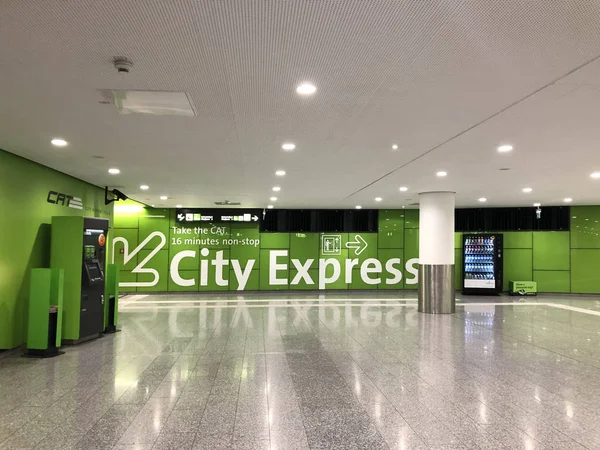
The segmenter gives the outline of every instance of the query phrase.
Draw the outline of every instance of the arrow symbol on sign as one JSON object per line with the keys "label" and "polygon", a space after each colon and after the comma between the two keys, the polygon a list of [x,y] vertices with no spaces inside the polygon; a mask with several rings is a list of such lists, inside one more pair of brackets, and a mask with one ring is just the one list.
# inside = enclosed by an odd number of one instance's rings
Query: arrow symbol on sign
{"label": "arrow symbol on sign", "polygon": [[256,222],[256,220],[257,222],[259,218],[258,217],[258,216],[254,215],[252,218],[252,220]]}
{"label": "arrow symbol on sign", "polygon": [[355,235],[355,241],[349,242],[346,243],[346,247],[351,249],[352,248],[356,249],[355,250],[355,255],[359,255],[368,247],[368,243],[359,235]]}
{"label": "arrow symbol on sign", "polygon": [[183,214],[178,214],[177,217],[178,217],[178,221],[183,221],[185,219],[185,215]]}

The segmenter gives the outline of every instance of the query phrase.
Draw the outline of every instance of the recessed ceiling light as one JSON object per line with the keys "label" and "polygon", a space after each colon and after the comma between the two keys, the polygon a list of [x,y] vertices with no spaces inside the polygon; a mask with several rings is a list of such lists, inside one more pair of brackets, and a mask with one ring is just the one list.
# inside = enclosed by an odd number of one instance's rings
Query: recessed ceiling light
{"label": "recessed ceiling light", "polygon": [[273,201],[277,201],[277,197],[271,197],[270,200]]}
{"label": "recessed ceiling light", "polygon": [[281,191],[281,187],[277,186],[276,186],[271,189],[275,192],[277,192]]}
{"label": "recessed ceiling light", "polygon": [[148,190],[149,188],[149,186],[147,185],[140,185],[140,189],[143,190]]}
{"label": "recessed ceiling light", "polygon": [[175,206],[177,207],[175,208],[182,208],[183,206],[179,204]]}
{"label": "recessed ceiling light", "polygon": [[275,207],[272,205],[268,205],[267,207],[268,209],[272,209]]}
{"label": "recessed ceiling light", "polygon": [[405,192],[409,189],[406,187],[401,187],[398,189],[402,192]]}
{"label": "recessed ceiling light", "polygon": [[300,85],[299,85],[296,90],[298,94],[303,95],[311,95],[315,93],[317,89],[315,86],[310,83],[304,83]]}
{"label": "recessed ceiling light", "polygon": [[541,203],[537,202],[532,205],[535,207],[540,207],[541,205]]}
{"label": "recessed ceiling light", "polygon": [[447,176],[447,172],[443,171],[438,171],[436,174],[436,176],[440,177],[444,177]]}
{"label": "recessed ceiling light", "polygon": [[479,202],[483,202],[482,203],[487,201],[488,200],[484,197],[482,197],[478,199]]}
{"label": "recessed ceiling light", "polygon": [[286,151],[291,151],[295,149],[296,147],[296,145],[292,143],[285,143],[283,144],[282,144],[281,148]]}
{"label": "recessed ceiling light", "polygon": [[163,196],[165,195],[159,197],[161,198],[159,199],[163,200],[167,200],[168,198],[168,196]]}
{"label": "recessed ceiling light", "polygon": [[65,140],[61,138],[54,138],[51,140],[51,144],[58,147],[64,147],[68,145],[68,142]]}
{"label": "recessed ceiling light", "polygon": [[596,179],[600,178],[600,172],[593,172],[590,176],[595,179]]}
{"label": "recessed ceiling light", "polygon": [[362,206],[358,205],[354,208],[358,209],[362,209]]}
{"label": "recessed ceiling light", "polygon": [[533,189],[529,187],[525,187],[527,188],[523,188],[522,191],[522,192],[527,193],[531,193]]}
{"label": "recessed ceiling light", "polygon": [[569,203],[570,203],[574,200],[571,198],[566,198],[565,197],[564,202]]}
{"label": "recessed ceiling light", "polygon": [[278,176],[283,176],[287,173],[283,170],[278,170],[274,173]]}
{"label": "recessed ceiling light", "polygon": [[382,200],[382,198],[380,197],[376,197],[375,200],[377,202],[381,202]]}
{"label": "recessed ceiling light", "polygon": [[513,150],[513,146],[511,145],[502,145],[498,147],[497,146],[497,151],[501,153],[504,153],[509,152]]}
{"label": "recessed ceiling light", "polygon": [[394,144],[392,147],[393,150],[397,150],[398,149],[398,145]]}
{"label": "recessed ceiling light", "polygon": [[117,168],[110,168],[108,171],[109,174],[115,175],[120,173],[120,170]]}

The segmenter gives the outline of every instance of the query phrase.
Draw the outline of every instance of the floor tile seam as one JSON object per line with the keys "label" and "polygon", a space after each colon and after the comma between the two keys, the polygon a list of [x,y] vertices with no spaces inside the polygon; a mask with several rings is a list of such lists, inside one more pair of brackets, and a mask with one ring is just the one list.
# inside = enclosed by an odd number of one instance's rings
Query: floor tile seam
{"label": "floor tile seam", "polygon": [[[427,405],[423,404],[419,398],[413,393],[410,394],[433,416],[459,440],[459,441],[464,443],[464,441],[454,434],[445,424],[446,421],[442,418],[438,417]],[[356,361],[352,355],[349,356],[354,359],[356,363],[381,393],[392,405],[404,420],[409,423],[408,419],[403,416],[400,411],[398,411],[394,404],[387,397],[377,386],[375,382],[371,378],[364,370],[360,364],[360,362]],[[411,370],[417,377],[430,386],[440,395],[444,398],[452,405],[456,408],[456,404],[448,399],[439,392],[434,386],[430,385],[427,381],[422,379],[419,375],[415,373]],[[387,373],[395,377],[397,376],[389,370],[386,366],[387,365],[374,357],[373,358],[377,361],[380,366],[384,367]],[[469,417],[476,427],[478,423],[465,413],[466,416]],[[378,342],[373,340],[371,336],[367,334],[366,338],[370,338],[373,341],[380,346]],[[420,437],[421,435],[420,433],[413,429]],[[357,341],[363,348],[365,347],[361,343]],[[425,441],[423,437],[421,439]]]}
{"label": "floor tile seam", "polygon": [[[240,394],[242,381],[242,377],[240,373],[240,378],[238,382],[238,386],[236,404],[233,423],[232,428],[232,439],[235,432],[235,426],[238,421],[238,411],[240,400]],[[248,332],[249,328],[246,324],[246,332],[244,342],[244,348],[242,360],[242,369],[243,371],[243,366],[246,354],[247,343],[248,337]]]}
{"label": "floor tile seam", "polygon": [[[119,397],[115,399],[110,407],[106,409],[102,415],[94,423],[90,430],[95,426],[102,420],[103,420],[113,407],[118,404],[118,400],[136,383],[132,382],[128,389],[123,392]],[[161,355],[157,355],[146,367],[142,373],[150,367]],[[143,408],[143,405],[129,423],[129,427],[138,416]],[[115,443],[123,436],[127,429],[124,429]],[[82,438],[76,445],[84,439]]]}
{"label": "floor tile seam", "polygon": [[[512,421],[511,419],[504,416],[493,408],[492,406],[486,403],[482,402],[478,399],[474,398],[469,392],[464,390],[461,386],[453,382],[456,386],[468,395],[492,410],[497,414],[512,423],[518,427],[518,423]],[[529,411],[526,412],[549,427],[571,439],[572,438],[559,430],[555,428],[549,423],[545,421],[543,417],[538,416]],[[430,385],[432,388],[453,405],[458,405],[450,399],[449,399],[433,385]],[[562,414],[562,411],[552,407],[551,404],[547,406],[557,412]],[[511,389],[510,383],[505,385],[510,389]],[[528,434],[526,429],[522,429],[520,430]],[[488,386],[482,385],[484,388]],[[515,394],[519,394],[518,390]],[[476,423],[478,422],[470,418]],[[481,384],[476,382],[475,384]],[[503,381],[502,384],[506,384]],[[428,385],[427,381],[424,380]]]}
{"label": "floor tile seam", "polygon": [[265,391],[267,403],[267,410],[269,439],[269,443],[272,444],[271,427],[271,419],[270,421],[271,413],[271,403],[269,393],[269,389],[267,389],[267,386],[269,378],[269,371],[267,358],[266,351],[266,343],[265,320],[265,313],[261,313],[261,331],[262,335],[263,357],[265,369],[264,372],[265,376],[264,377]]}
{"label": "floor tile seam", "polygon": [[[210,330],[209,338],[204,342],[204,345],[203,350],[198,359],[192,370],[196,370],[195,369],[199,363],[205,353],[208,346],[210,342],[214,339],[217,328],[221,325],[222,321],[222,316],[220,316],[218,321],[214,322],[213,326]],[[213,315],[214,317],[214,312]]]}
{"label": "floor tile seam", "polygon": [[[287,369],[286,372],[288,376],[289,380],[294,391],[292,395],[295,406],[301,420],[304,440],[309,448],[310,450],[310,444],[308,440],[308,434],[304,417],[299,401],[296,395],[296,389],[295,389],[287,356],[287,353],[283,344],[283,335],[281,331],[281,320],[280,316],[276,316],[275,320],[277,324],[277,328],[279,332],[279,337],[285,358],[285,365]],[[292,320],[290,324],[296,331],[297,335],[297,329]],[[269,422],[269,435],[271,439],[271,425]],[[266,360],[266,354],[265,357]]]}
{"label": "floor tile seam", "polygon": [[[360,401],[354,391],[339,371],[333,359],[329,358],[331,359],[334,366],[338,371],[338,372],[354,398],[356,402],[360,406],[362,410],[369,418],[369,423],[376,429],[379,436],[381,440],[389,449],[389,445],[379,429],[373,421],[370,416],[368,412]],[[324,321],[319,318],[319,322],[323,325],[329,334],[341,345]],[[315,329],[310,322],[310,320],[307,316],[302,313],[304,316],[304,320],[308,326],[313,332],[316,336]],[[382,392],[382,396],[388,400],[386,396]],[[346,351],[346,353],[353,359],[351,355]],[[411,426],[410,428],[416,433],[416,432]],[[359,364],[359,368],[364,371]],[[401,414],[399,415],[406,421]],[[301,410],[301,414],[304,415]],[[328,352],[325,350],[326,354]],[[296,326],[292,324],[294,327]]]}
{"label": "floor tile seam", "polygon": [[[32,417],[23,424],[17,428],[9,435],[4,439],[0,441],[0,444],[7,441],[11,437],[17,433],[23,428],[27,426],[35,419],[40,417],[45,411],[43,410],[47,407],[41,406],[35,408],[39,408],[43,409],[39,413]],[[36,442],[36,445],[47,437],[51,433],[46,433],[40,441]],[[72,413],[74,414],[77,409],[79,409],[79,405],[78,407],[73,409]],[[18,408],[23,405],[21,405],[14,408],[11,411]],[[85,399],[89,400],[91,396]]]}
{"label": "floor tile seam", "polygon": [[[478,402],[481,403],[487,407],[491,407],[486,403],[482,402],[478,399],[472,396],[472,394],[454,381],[450,380],[454,385]],[[481,386],[484,388],[489,389],[488,385],[482,384],[480,380],[472,377],[472,384]],[[445,398],[452,404],[457,405],[452,400],[448,398],[437,388],[433,385],[430,385],[433,389]],[[511,384],[505,381],[498,379],[507,389],[513,390]],[[550,408],[560,414],[565,414],[560,410],[556,408],[551,405],[547,405],[548,408]],[[484,372],[491,378],[492,374],[482,369],[476,364],[473,366],[478,368]],[[543,419],[527,410],[527,413],[539,420],[543,420]],[[518,391],[515,391],[514,394],[524,394]],[[428,384],[429,384],[426,380],[422,380]],[[395,356],[392,353],[391,356]],[[500,413],[499,415],[503,417]],[[551,391],[547,391],[551,393]]]}
{"label": "floor tile seam", "polygon": [[[214,381],[218,374],[218,370],[217,370],[212,381],[209,393],[206,401],[202,410],[202,413],[200,417],[200,421],[198,427],[200,427],[204,418],[206,411],[208,407],[209,400],[212,394],[214,387]],[[222,363],[227,345],[231,337],[233,329],[230,325],[230,323],[227,323],[229,330],[225,344],[221,353],[221,357],[219,361],[219,369]],[[199,431],[197,428],[192,447],[194,446],[199,433]],[[215,326],[215,330],[221,323],[222,317],[221,315],[217,326]],[[233,317],[231,317],[230,321],[232,324],[235,318],[235,313]]]}
{"label": "floor tile seam", "polygon": [[[476,367],[483,371],[487,373],[489,373],[489,371],[481,368],[481,366],[479,366],[476,364],[473,366]],[[547,391],[556,395],[561,395],[548,389],[546,389]],[[553,353],[552,351],[542,348],[542,350],[546,351],[549,353]],[[392,338],[397,344],[398,344],[398,341]],[[520,378],[524,378],[522,376],[516,375],[519,376]],[[445,362],[444,360],[444,364],[449,364]],[[470,364],[473,364],[473,362],[470,362]],[[451,366],[455,368],[455,366],[451,365]],[[525,379],[523,380],[527,381],[529,380]],[[577,361],[579,360],[575,360],[573,361]],[[539,348],[541,347],[536,347]],[[593,367],[595,366],[590,366]]]}

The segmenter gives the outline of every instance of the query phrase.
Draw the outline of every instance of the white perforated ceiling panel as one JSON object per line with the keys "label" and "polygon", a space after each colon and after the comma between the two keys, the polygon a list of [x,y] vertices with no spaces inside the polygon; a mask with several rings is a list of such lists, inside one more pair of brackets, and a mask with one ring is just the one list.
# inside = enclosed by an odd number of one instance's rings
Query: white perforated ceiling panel
{"label": "white perforated ceiling panel", "polygon": [[[0,87],[0,147],[100,185],[119,185],[133,197],[159,205],[158,195],[170,195],[169,205],[205,206],[226,199],[248,206],[266,206],[273,185],[281,185],[278,207],[375,207],[374,196],[384,197],[377,207],[396,207],[416,201],[418,190],[456,189],[458,206],[475,205],[478,197],[487,196],[490,205],[558,203],[567,196],[580,203],[599,203],[600,189],[588,178],[591,170],[600,170],[600,127],[596,126],[599,96],[600,6],[598,2],[501,1],[227,0],[161,1],[117,0],[9,0],[0,3]],[[187,92],[197,115],[193,117],[122,115],[100,101],[98,89],[153,90]],[[126,56],[135,63],[129,75],[118,74],[111,65],[113,56]],[[309,98],[296,95],[295,86],[306,81],[316,84],[317,92]],[[65,137],[71,144],[62,150],[48,145],[53,136]],[[515,145],[513,153],[499,155],[494,148],[505,141]],[[298,145],[294,152],[281,152],[281,143],[289,141]],[[119,177],[108,176],[107,168],[116,166],[122,170]],[[450,176],[437,180],[434,172],[444,169]],[[136,186],[150,183],[150,192],[142,194]],[[535,188],[527,197],[520,190],[526,185]],[[285,169],[287,176],[275,178],[276,169]],[[397,190],[402,184],[411,188],[405,195]]]}

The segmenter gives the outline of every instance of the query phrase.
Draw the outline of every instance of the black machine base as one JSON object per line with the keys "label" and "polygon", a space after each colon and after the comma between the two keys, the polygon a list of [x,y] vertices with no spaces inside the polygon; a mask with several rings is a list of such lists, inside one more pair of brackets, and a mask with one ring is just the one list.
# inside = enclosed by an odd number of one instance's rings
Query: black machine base
{"label": "black machine base", "polygon": [[495,290],[485,289],[469,288],[471,289],[465,289],[460,292],[464,295],[469,295],[488,296],[497,296],[501,293]]}
{"label": "black machine base", "polygon": [[104,331],[104,334],[110,334],[122,331],[115,326],[114,325],[110,325],[106,327]]}
{"label": "black machine base", "polygon": [[44,349],[46,350],[34,349],[28,349],[23,355],[24,357],[35,358],[49,358],[58,356],[66,353],[58,348],[54,347],[55,348]]}
{"label": "black machine base", "polygon": [[99,338],[103,336],[103,334],[99,333],[98,334],[94,334],[89,336],[83,337],[76,340],[68,340],[64,339],[62,340],[62,344],[67,345],[76,345],[89,341]]}

